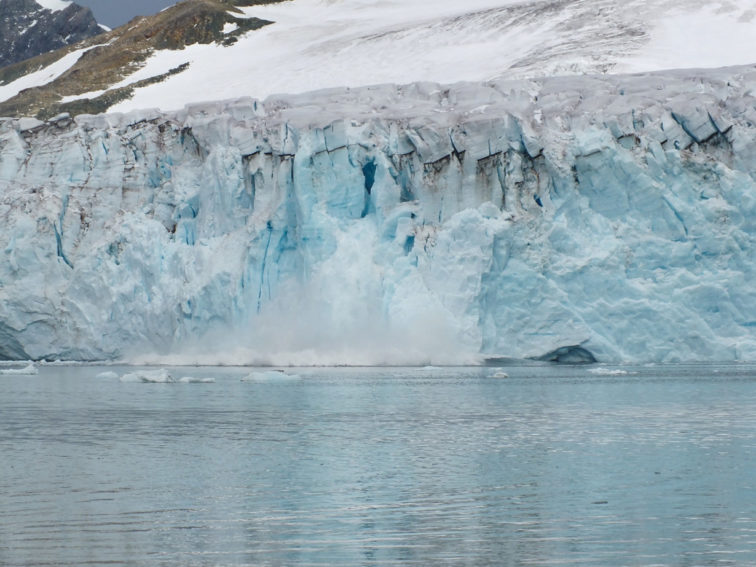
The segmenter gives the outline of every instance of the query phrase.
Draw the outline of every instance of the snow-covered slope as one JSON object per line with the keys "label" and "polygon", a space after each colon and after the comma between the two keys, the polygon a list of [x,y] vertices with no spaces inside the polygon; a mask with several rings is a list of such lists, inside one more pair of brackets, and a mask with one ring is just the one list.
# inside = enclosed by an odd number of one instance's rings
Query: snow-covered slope
{"label": "snow-covered slope", "polygon": [[0,356],[21,358],[146,358],[152,352],[180,361],[307,363],[466,362],[481,355],[536,356],[579,344],[603,361],[725,360],[756,359],[756,103],[756,69],[749,68],[622,77],[572,77],[443,87],[432,83],[352,89],[203,105],[175,113],[86,116],[41,124],[26,119],[0,122]]}
{"label": "snow-covered slope", "polygon": [[[275,22],[271,26],[249,34],[231,47],[195,46],[179,53],[156,53],[140,74],[158,74],[181,63],[190,62],[190,70],[158,84],[136,90],[135,96],[112,109],[122,111],[138,108],[181,108],[185,103],[246,96],[263,97],[276,93],[299,93],[321,88],[421,81],[446,83],[583,73],[636,72],[688,67],[712,67],[756,63],[756,7],[750,2],[639,0],[445,0],[429,3],[425,0],[296,0],[273,5],[243,8],[246,14]],[[196,77],[202,77],[202,85],[198,88]]]}
{"label": "snow-covered slope", "polygon": [[66,0],[34,0],[43,8],[49,10],[53,12],[64,10],[73,3]]}
{"label": "snow-covered slope", "polygon": [[[188,45],[216,43],[229,46],[242,35],[271,23],[254,17],[247,17],[234,5],[240,3],[245,5],[254,4],[260,0],[186,0],[148,18],[140,17],[110,33],[55,51],[48,52],[28,60],[0,69],[0,116],[33,116],[47,118],[66,112],[74,114],[103,112],[118,102],[131,96],[134,90],[163,80],[172,74],[188,70],[189,63],[182,61],[175,66],[156,72],[153,65],[147,74],[141,72],[146,59],[155,54],[175,53]],[[72,3],[68,8],[54,12],[62,17],[75,9]],[[26,2],[38,7],[32,0],[13,0],[13,2]],[[203,84],[203,78],[195,76],[196,84]],[[40,10],[48,15],[50,10]]]}
{"label": "snow-covered slope", "polygon": [[[228,10],[222,29],[232,41],[224,41],[222,33],[212,43],[187,41],[188,47],[144,46],[150,57],[128,61],[108,54],[108,64],[121,66],[110,72],[107,80],[61,84],[51,81],[47,97],[64,105],[52,112],[100,112],[103,107],[118,111],[146,108],[178,109],[189,103],[249,96],[260,98],[277,93],[300,93],[323,88],[391,83],[480,81],[562,75],[643,72],[677,68],[707,68],[756,63],[756,5],[742,0],[689,0],[683,3],[666,0],[472,0],[294,0],[267,5],[243,6],[249,2],[190,1],[181,5]],[[241,34],[237,29],[245,19],[254,18],[273,24]],[[96,50],[83,59],[79,75],[86,77],[88,66],[100,66]],[[134,23],[113,32],[113,50],[120,50],[119,39],[129,35]],[[0,112],[17,116],[23,106],[0,106]],[[146,32],[138,36],[147,43],[155,32]],[[127,96],[114,96],[116,90],[130,89]],[[86,105],[84,99],[98,99],[97,105]],[[172,9],[157,16],[161,18],[179,11]]]}

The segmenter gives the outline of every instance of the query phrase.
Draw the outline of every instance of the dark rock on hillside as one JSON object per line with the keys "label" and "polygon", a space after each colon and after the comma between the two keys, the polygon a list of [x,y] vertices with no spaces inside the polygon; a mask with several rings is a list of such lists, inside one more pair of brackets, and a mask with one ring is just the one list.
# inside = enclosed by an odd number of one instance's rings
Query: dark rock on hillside
{"label": "dark rock on hillside", "polygon": [[45,9],[33,0],[1,0],[0,5],[0,37],[2,41],[0,48],[0,67],[8,65],[69,45],[98,34],[104,31],[97,23],[90,9],[72,3],[64,9],[56,11]]}

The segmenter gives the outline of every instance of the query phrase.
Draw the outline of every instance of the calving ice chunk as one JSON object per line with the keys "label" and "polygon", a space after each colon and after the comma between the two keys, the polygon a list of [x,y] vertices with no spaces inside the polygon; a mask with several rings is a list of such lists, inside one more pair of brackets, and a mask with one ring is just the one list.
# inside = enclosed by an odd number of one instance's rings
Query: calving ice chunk
{"label": "calving ice chunk", "polygon": [[576,77],[444,86],[432,83],[381,86],[197,105],[175,113],[143,112],[58,119],[44,124],[7,119],[0,124],[0,250],[0,356],[17,359],[124,359],[132,361],[295,364],[466,363],[492,356],[613,361],[734,360],[756,357],[756,292],[754,288],[756,216],[755,70],[746,67],[704,72],[671,72],[623,77]]}

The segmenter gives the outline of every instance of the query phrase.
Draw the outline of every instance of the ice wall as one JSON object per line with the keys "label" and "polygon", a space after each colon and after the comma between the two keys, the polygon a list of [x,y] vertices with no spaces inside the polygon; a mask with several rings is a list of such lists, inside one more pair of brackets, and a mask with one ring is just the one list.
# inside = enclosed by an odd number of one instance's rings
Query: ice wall
{"label": "ice wall", "polygon": [[298,364],[463,363],[489,356],[538,357],[561,347],[581,345],[601,361],[756,360],[756,69],[748,68],[617,77],[580,77],[486,84],[382,86],[200,105],[167,115],[156,111],[59,119],[43,124],[30,120],[4,120],[0,130],[0,358],[145,359],[162,355],[163,361]]}

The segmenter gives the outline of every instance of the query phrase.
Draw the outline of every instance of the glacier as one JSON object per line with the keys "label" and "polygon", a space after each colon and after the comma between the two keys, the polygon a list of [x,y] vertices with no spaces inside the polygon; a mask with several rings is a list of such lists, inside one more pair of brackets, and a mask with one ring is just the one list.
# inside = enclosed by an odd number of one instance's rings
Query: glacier
{"label": "glacier", "polygon": [[[233,98],[253,93],[260,99],[276,93],[301,93],[329,87],[358,87],[381,83],[485,81],[501,78],[529,79],[538,76],[633,73],[696,67],[717,67],[752,64],[756,47],[756,15],[751,2],[640,0],[434,0],[430,11],[428,0],[383,1],[379,0],[300,0],[238,7],[246,16],[274,22],[254,32],[242,35],[234,45],[196,44],[179,51],[155,50],[136,74],[126,70],[122,85],[134,85],[134,95],[110,108],[120,112],[143,108],[178,109],[189,103]],[[140,79],[161,76],[165,79],[138,85]],[[92,98],[96,93],[70,93],[73,98]],[[187,70],[165,77],[166,72],[182,66]]]}
{"label": "glacier", "polygon": [[0,120],[0,358],[246,364],[468,364],[492,357],[569,359],[576,347],[601,362],[727,361],[756,360],[756,66],[702,71],[676,71],[623,76],[559,77],[479,83],[386,85],[190,105],[178,112],[140,111],[92,116]]}

